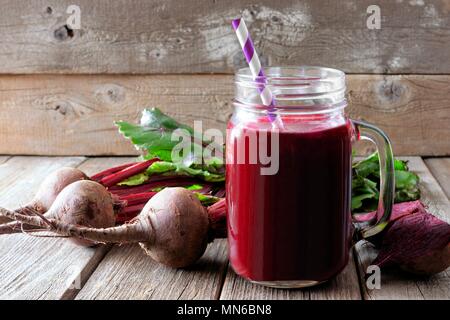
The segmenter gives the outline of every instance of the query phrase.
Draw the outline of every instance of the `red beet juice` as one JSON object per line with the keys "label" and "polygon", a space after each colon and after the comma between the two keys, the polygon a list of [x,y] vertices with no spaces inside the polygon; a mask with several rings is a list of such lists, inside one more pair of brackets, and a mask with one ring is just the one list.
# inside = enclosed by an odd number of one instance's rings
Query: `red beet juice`
{"label": "red beet juice", "polygon": [[[290,116],[283,119],[284,127],[279,132],[279,160],[278,172],[273,175],[261,175],[262,163],[237,163],[237,141],[247,135],[254,134],[258,136],[269,131],[271,126],[266,117],[237,125],[231,120],[228,127],[227,144],[227,173],[228,229],[230,261],[234,270],[240,275],[250,280],[259,282],[276,281],[294,281],[299,280],[321,282],[329,279],[339,273],[348,263],[351,226],[350,202],[351,198],[351,125],[343,116],[336,119],[324,119],[325,115],[313,116]],[[247,161],[249,154],[249,142],[244,147]]]}

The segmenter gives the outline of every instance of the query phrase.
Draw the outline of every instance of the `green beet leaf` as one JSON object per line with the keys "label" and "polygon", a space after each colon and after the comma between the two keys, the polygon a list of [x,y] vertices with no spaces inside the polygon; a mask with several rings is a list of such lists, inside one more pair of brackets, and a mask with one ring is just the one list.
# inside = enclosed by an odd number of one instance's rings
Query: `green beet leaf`
{"label": "green beet leaf", "polygon": [[[122,121],[115,122],[121,134],[131,141],[136,148],[144,152],[143,159],[160,158],[162,162],[155,162],[147,171],[147,175],[158,173],[184,175],[189,175],[201,178],[207,181],[216,182],[224,181],[225,177],[225,170],[223,161],[218,157],[212,157],[208,159],[202,159],[204,152],[204,148],[212,142],[210,141],[201,141],[201,134],[197,133],[189,126],[180,123],[166,115],[156,108],[143,110],[140,124],[132,124]],[[172,160],[172,151],[182,140],[178,140],[172,141],[173,133],[179,129],[184,130],[189,136],[191,144],[186,150],[180,150],[179,161]],[[137,181],[144,177],[133,177],[132,181]],[[219,150],[223,151],[223,147],[216,145]],[[195,143],[200,140],[201,144]],[[134,183],[128,181],[124,183]]]}
{"label": "green beet leaf", "polygon": [[146,174],[150,176],[154,174],[161,174],[165,176],[187,176],[199,178],[205,181],[212,182],[222,182],[226,179],[224,174],[218,174],[210,172],[201,168],[195,168],[186,166],[182,163],[176,163],[160,161],[154,163],[146,170]]}
{"label": "green beet leaf", "polygon": [[203,186],[198,184],[194,184],[185,188],[192,191],[198,190],[200,190],[204,187]]}
{"label": "green beet leaf", "polygon": [[[380,176],[379,171],[378,153],[374,153],[362,160],[354,162],[352,168],[353,175],[352,182],[352,211],[357,212],[367,212],[376,209],[377,202],[379,195]],[[397,159],[394,159],[394,165],[396,183],[394,203],[416,200],[420,198],[419,181],[417,174],[410,172],[406,161]]]}
{"label": "green beet leaf", "polygon": [[144,173],[140,173],[140,174],[135,175],[117,184],[120,186],[135,186],[140,185],[147,181],[149,179],[148,175]]}
{"label": "green beet leaf", "polygon": [[219,198],[214,196],[206,195],[196,192],[195,194],[202,204],[202,205],[207,206],[209,206],[215,203],[221,199],[222,198]]}

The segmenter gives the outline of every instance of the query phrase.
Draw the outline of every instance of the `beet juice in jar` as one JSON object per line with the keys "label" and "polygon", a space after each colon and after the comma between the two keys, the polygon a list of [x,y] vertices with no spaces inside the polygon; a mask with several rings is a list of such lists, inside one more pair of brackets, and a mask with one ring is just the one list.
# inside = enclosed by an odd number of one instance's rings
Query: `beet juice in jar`
{"label": "beet juice in jar", "polygon": [[[236,95],[233,115],[228,124],[226,149],[227,157],[226,178],[228,214],[228,235],[230,262],[236,273],[254,282],[276,287],[301,287],[314,285],[326,281],[339,273],[348,263],[352,236],[351,201],[351,174],[352,140],[361,136],[376,137],[377,147],[382,148],[383,192],[381,203],[384,216],[389,216],[393,190],[392,158],[389,142],[378,128],[358,122],[353,122],[345,116],[345,74],[335,69],[312,67],[295,68],[269,68],[265,79],[252,79],[249,69],[241,69],[236,76]],[[268,86],[273,94],[275,107],[263,106],[260,98],[261,86]]]}

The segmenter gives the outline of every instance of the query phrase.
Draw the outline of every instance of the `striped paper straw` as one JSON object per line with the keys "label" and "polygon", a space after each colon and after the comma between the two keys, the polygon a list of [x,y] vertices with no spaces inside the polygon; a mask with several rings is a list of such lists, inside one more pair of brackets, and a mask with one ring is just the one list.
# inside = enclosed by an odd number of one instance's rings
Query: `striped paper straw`
{"label": "striped paper straw", "polygon": [[[243,18],[239,18],[232,20],[232,25],[235,31],[240,44],[252,75],[254,80],[259,79],[263,77],[264,80],[265,75],[263,70],[258,56],[256,52],[251,38]],[[269,88],[265,86],[264,81],[259,81],[263,84],[258,90],[260,94],[263,105],[268,106],[273,106],[274,104],[272,93],[270,92]],[[269,113],[269,117],[273,120],[276,115]],[[274,108],[269,108],[269,111],[274,111]]]}

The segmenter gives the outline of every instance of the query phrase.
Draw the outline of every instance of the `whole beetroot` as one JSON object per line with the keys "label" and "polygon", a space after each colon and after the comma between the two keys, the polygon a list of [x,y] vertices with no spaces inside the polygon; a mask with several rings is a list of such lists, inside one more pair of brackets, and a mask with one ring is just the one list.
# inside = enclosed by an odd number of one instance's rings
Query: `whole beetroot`
{"label": "whole beetroot", "polygon": [[224,200],[217,205],[208,209],[202,206],[200,202],[193,192],[180,187],[165,188],[150,199],[139,215],[128,223],[120,226],[108,228],[101,228],[81,227],[64,221],[60,219],[51,219],[47,221],[39,217],[22,215],[17,213],[2,210],[4,214],[23,222],[45,227],[62,235],[67,235],[79,239],[105,243],[109,242],[118,243],[129,243],[138,242],[145,252],[155,260],[168,266],[177,268],[189,266],[202,256],[209,242],[215,238],[224,236],[223,228],[225,219],[225,211]]}
{"label": "whole beetroot", "polygon": [[73,183],[77,181],[86,180],[90,179],[80,170],[75,168],[69,167],[63,167],[49,174],[41,184],[36,194],[31,202],[27,205],[33,209],[41,213],[48,211],[59,194],[64,188]]}
{"label": "whole beetroot", "polygon": [[[94,181],[85,180],[72,183],[62,190],[45,216],[49,219],[54,219],[62,223],[71,224],[81,226],[87,226],[95,228],[103,228],[115,226],[115,220],[114,201],[111,194],[107,191],[105,187]],[[74,242],[80,245],[87,246],[93,245],[97,242],[78,238],[69,238]]]}
{"label": "whole beetroot", "polygon": [[[42,222],[49,221],[56,221],[59,223],[80,226],[88,226],[94,228],[103,228],[115,226],[115,218],[114,201],[112,195],[107,191],[105,187],[96,182],[88,180],[82,180],[74,182],[63,189],[58,195],[48,211],[43,215],[33,209],[27,208],[23,213],[37,214],[41,217],[31,216],[27,216],[20,213],[6,210],[2,208],[0,212],[11,218],[26,217],[30,219],[21,220],[17,219],[17,223],[25,223],[43,228]],[[97,242],[75,237],[70,240],[82,246],[92,246]]]}
{"label": "whole beetroot", "polygon": [[[30,202],[24,206],[15,210],[16,212],[25,213],[29,208],[42,214],[46,213],[48,211],[60,192],[67,186],[74,182],[89,179],[81,170],[70,167],[62,167],[49,174],[41,183],[36,194]],[[15,221],[0,225],[0,234],[14,233],[21,229],[29,230],[35,228],[28,226],[23,226]]]}
{"label": "whole beetroot", "polygon": [[384,233],[379,254],[372,263],[381,267],[396,265],[404,270],[414,274],[429,275],[441,272],[447,269],[450,265],[450,226],[449,224],[426,212],[419,212],[403,216],[395,220]]}
{"label": "whole beetroot", "polygon": [[[411,273],[423,275],[430,275],[444,271],[450,266],[450,225],[444,221],[429,213],[421,201],[416,201],[406,202],[395,204],[387,227],[381,233],[367,239],[379,249],[378,257],[371,263],[382,267],[397,266],[406,271]],[[365,213],[354,217],[357,223],[370,221],[376,217],[376,212]]]}

